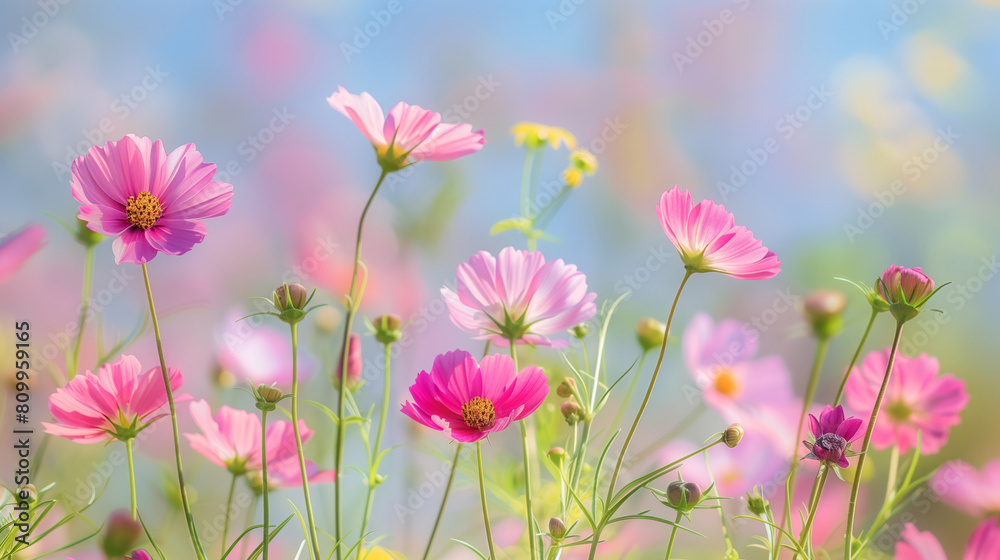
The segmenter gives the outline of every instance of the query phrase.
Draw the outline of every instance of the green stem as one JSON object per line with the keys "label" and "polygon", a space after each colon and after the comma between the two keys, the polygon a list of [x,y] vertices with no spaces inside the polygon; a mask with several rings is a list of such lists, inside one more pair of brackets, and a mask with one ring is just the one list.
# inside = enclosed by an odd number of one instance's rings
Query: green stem
{"label": "green stem", "polygon": [[142,269],[147,297],[157,348],[162,377],[168,401],[172,428],[176,469],[182,506],[185,516],[192,544],[199,560],[206,560],[206,554],[203,549],[198,536],[183,475],[183,468],[180,451],[179,432],[176,410],[173,393],[169,379],[169,375],[164,356],[161,337],[153,297],[151,290],[147,266],[143,262]]}
{"label": "green stem", "polygon": [[293,376],[292,385],[291,412],[293,429],[303,489],[308,528],[310,536],[314,560],[321,560],[318,537],[312,506],[302,440],[298,423],[298,399],[297,354],[297,323],[290,324],[292,347],[292,372]]}
{"label": "green stem", "polygon": [[477,440],[476,444],[478,464],[478,471],[480,491],[483,513],[490,556],[490,560],[496,560],[496,553],[495,553],[487,504],[481,447],[481,440]]}
{"label": "green stem", "polygon": [[[801,435],[806,417],[813,401],[830,339],[829,337],[822,337],[818,340],[810,375],[807,385],[801,414],[794,434],[795,444],[793,448],[789,472],[785,482],[785,495],[782,519],[780,526],[785,527],[788,523],[788,529],[791,530],[791,507],[800,459],[798,450],[798,439]],[[783,534],[779,531],[776,537],[776,543],[775,550],[781,550],[781,544],[783,540]]]}
{"label": "green stem", "polygon": [[[462,443],[458,443],[456,449],[449,476],[444,492],[441,504],[436,518],[423,556],[423,560],[428,560],[432,544],[442,518],[456,472],[458,468],[458,464],[462,447]],[[484,507],[485,514],[485,494],[483,495]],[[489,530],[489,524],[487,520],[487,530]],[[480,473],[482,472],[480,466]]]}
{"label": "green stem", "polygon": [[520,213],[522,218],[530,218],[531,213],[530,206],[531,203],[529,199],[530,193],[530,184],[532,173],[532,168],[534,161],[534,152],[540,148],[526,147],[525,160],[522,175],[521,195],[520,206]]}
{"label": "green stem", "polygon": [[[247,517],[245,521],[245,526],[249,527],[252,525],[255,518],[255,514],[257,505],[257,496],[255,494],[247,513]],[[246,550],[247,545],[250,540],[249,538],[243,538],[240,547],[240,558],[246,558],[247,556]],[[266,543],[263,548],[264,554],[263,558],[266,560],[267,556],[268,545]],[[266,532],[267,528],[266,516],[264,526]],[[262,543],[266,541],[266,533],[265,538]]]}
{"label": "green stem", "polygon": [[89,310],[89,305],[92,288],[92,283],[94,267],[95,249],[95,245],[88,245],[85,249],[85,258],[81,306],[76,335],[74,339],[74,345],[71,353],[68,357],[67,372],[67,379],[72,380],[76,374],[79,366],[79,358],[86,321]]}
{"label": "green stem", "polygon": [[845,372],[841,383],[835,398],[832,404],[835,408],[842,400],[849,377],[856,362],[863,348],[875,320],[879,312],[873,309],[870,319],[864,332],[864,334]]}
{"label": "green stem", "polygon": [[891,449],[889,470],[888,475],[885,502],[888,503],[895,497],[895,487],[898,474],[898,469],[900,457],[899,449],[897,445],[893,445]]}
{"label": "green stem", "polygon": [[[530,558],[533,560],[537,559],[537,554],[535,544],[535,521],[533,516],[532,499],[532,491],[531,487],[532,483],[531,466],[528,439],[528,428],[525,419],[520,419],[519,423],[521,434],[524,474],[525,501],[526,509],[526,521],[528,534]],[[514,363],[515,371],[519,372],[515,341],[512,337],[509,341],[510,345],[510,354]]]}
{"label": "green stem", "polygon": [[[809,505],[809,510],[806,521],[803,525],[799,538],[799,548],[805,549],[810,540],[810,533],[824,487],[826,481],[829,473],[829,469],[825,464],[820,466],[820,472],[817,473],[816,481],[811,494]],[[797,559],[799,554],[794,554],[793,560]]]}
{"label": "green stem", "polygon": [[587,447],[587,443],[590,437],[592,422],[592,418],[587,418],[584,422],[582,436],[578,441],[574,454],[574,463],[573,472],[570,479],[570,488],[575,492],[577,492],[585,457]]}
{"label": "green stem", "polygon": [[268,486],[267,461],[266,436],[266,426],[267,410],[262,410],[261,431],[261,443],[262,479],[263,519],[263,538],[262,542],[263,548],[263,560],[267,560],[269,549],[269,512],[268,495],[269,491]]}
{"label": "green stem", "polygon": [[134,521],[138,519],[137,506],[136,481],[133,458],[132,438],[125,440],[127,460],[129,472],[130,490],[130,509],[131,519]]}
{"label": "green stem", "polygon": [[861,479],[873,432],[889,381],[899,343],[904,322],[898,320],[883,381],[872,411],[863,442],[863,447],[859,456],[852,488],[849,505],[845,537],[845,560],[851,560],[853,550],[853,529],[856,512],[857,499],[860,489]]}
{"label": "green stem", "polygon": [[670,328],[679,298],[684,287],[693,273],[691,270],[686,270],[685,275],[680,284],[670,309],[663,340],[657,362],[651,378],[650,383],[642,403],[625,441],[618,458],[610,482],[607,497],[604,503],[609,504],[613,496],[616,483],[626,454],[630,443],[635,434],[637,427],[649,401],[662,364],[669,335]]}
{"label": "green stem", "polygon": [[677,530],[677,528],[682,516],[682,512],[678,511],[676,516],[674,525],[672,525],[671,531],[665,556],[665,560],[669,560],[670,558],[674,542]]}
{"label": "green stem", "polygon": [[[353,322],[358,310],[360,303],[358,296],[358,274],[360,262],[363,227],[366,217],[383,181],[389,172],[383,168],[376,185],[366,203],[358,223],[355,248],[351,283],[347,303],[347,317],[345,322],[342,346],[342,362],[340,370],[342,376],[338,398],[337,416],[339,420],[344,418],[345,391],[347,390],[347,376],[349,356],[349,343]],[[335,537],[336,543],[335,547],[338,560],[342,560],[342,549],[341,480],[346,428],[345,422],[338,420],[335,453]]]}
{"label": "green stem", "polygon": [[226,553],[227,547],[227,540],[231,509],[236,486],[237,478],[236,474],[233,474],[232,479],[227,498],[223,529],[222,533],[221,546],[222,555]]}
{"label": "green stem", "polygon": [[[375,489],[379,483],[376,479],[378,478],[376,463],[379,457],[382,438],[387,419],[388,409],[390,402],[390,369],[391,343],[386,343],[384,347],[384,355],[385,367],[382,401],[379,424],[373,449],[371,455],[371,463],[373,470],[369,474],[367,498],[359,537],[363,543],[373,504]],[[358,546],[357,560],[361,560],[364,547]]]}

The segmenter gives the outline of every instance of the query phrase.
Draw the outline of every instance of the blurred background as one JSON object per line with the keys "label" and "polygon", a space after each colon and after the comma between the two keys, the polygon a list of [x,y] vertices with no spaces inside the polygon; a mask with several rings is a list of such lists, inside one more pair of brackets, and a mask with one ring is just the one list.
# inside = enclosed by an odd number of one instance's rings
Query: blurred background
{"label": "blurred background", "polygon": [[[93,145],[134,134],[162,139],[167,150],[191,142],[236,190],[230,214],[207,222],[207,240],[183,257],[159,256],[149,267],[163,323],[166,360],[185,374],[185,393],[253,411],[250,397],[225,385],[228,372],[240,386],[259,363],[220,364],[233,319],[254,310],[247,301],[291,279],[319,289],[319,301],[330,304],[305,336],[313,367],[306,389],[318,400],[334,403],[330,365],[339,350],[339,299],[348,287],[356,221],[379,173],[368,141],[324,100],[339,86],[372,94],[385,110],[402,100],[486,130],[485,149],[455,162],[418,164],[385,184],[366,227],[364,256],[372,274],[362,316],[393,312],[415,320],[393,363],[393,401],[401,402],[412,379],[439,353],[460,347],[478,355],[483,347],[452,325],[438,290],[455,282],[455,266],[477,251],[525,246],[518,232],[489,236],[489,224],[517,214],[523,154],[508,131],[522,120],[566,127],[601,165],[568,200],[538,248],[549,258],[561,258],[584,271],[599,303],[631,291],[611,322],[607,371],[623,373],[639,355],[633,325],[643,315],[663,319],[683,269],[652,211],[662,192],[676,185],[721,203],[783,260],[782,274],[768,281],[741,281],[718,275],[697,276],[680,300],[675,337],[698,311],[757,325],[761,355],[781,355],[801,396],[815,347],[792,300],[818,288],[841,289],[849,296],[845,333],[833,341],[816,400],[830,401],[869,315],[866,301],[837,275],[871,284],[888,265],[920,266],[939,283],[954,282],[932,302],[945,314],[926,314],[909,324],[901,350],[938,356],[942,370],[964,379],[972,399],[944,450],[921,463],[922,472],[959,456],[977,468],[1000,453],[995,426],[997,275],[1000,117],[994,107],[1000,85],[1000,3],[994,0],[768,3],[744,0],[666,3],[563,0],[494,3],[386,1],[363,2],[211,0],[150,3],[19,0],[0,4],[0,27],[7,37],[0,63],[0,236],[34,223],[46,229],[45,246],[0,286],[1,321],[30,321],[44,363],[37,366],[32,422],[49,421],[43,401],[63,376],[64,351],[79,311],[84,250],[47,213],[72,224],[78,208],[69,191],[69,165]],[[439,503],[452,445],[394,412],[385,441],[403,446],[390,454],[371,527],[386,547],[419,558]],[[86,516],[98,526],[110,511],[128,507],[127,479],[118,444],[87,446],[51,440],[36,485],[54,484],[65,513],[85,503],[91,485],[109,488]],[[101,321],[88,324],[81,365],[94,364],[99,333],[105,346],[130,334],[147,311],[139,269],[114,263],[109,242],[98,246],[93,295]],[[188,552],[181,518],[161,487],[173,475],[165,422],[138,449],[140,509],[170,558]],[[647,446],[694,408],[679,346],[673,344],[637,444]],[[485,546],[471,469],[460,474],[432,557],[469,557],[450,537]],[[183,444],[199,520],[207,527],[220,516],[228,475]],[[930,530],[956,558],[978,521],[935,502],[908,512],[920,530]],[[497,485],[515,488],[520,462],[515,434],[502,434],[485,447]],[[680,537],[678,556],[721,555],[717,516],[708,511],[697,523],[713,538]],[[366,386],[356,395],[363,409],[379,400],[381,381],[380,346],[363,336]],[[334,427],[311,409],[306,417],[317,434],[307,447],[311,459],[330,469]],[[524,526],[498,498],[494,513],[500,546],[514,546]],[[539,413],[554,427],[539,438],[540,452],[568,437],[554,395]],[[650,557],[661,557],[666,531],[639,524],[620,533],[629,543],[648,539]],[[364,500],[361,477],[350,471],[346,525],[354,530]],[[726,424],[709,411],[683,434],[695,445]],[[568,151],[547,152],[540,189],[557,185]],[[333,487],[316,486],[318,519],[331,527]],[[78,519],[54,534],[52,547],[85,535],[92,526]],[[881,317],[865,350],[883,349],[891,341],[891,320]],[[155,345],[148,331],[130,349],[147,368],[155,362]],[[282,520],[302,494],[285,490],[271,503]],[[294,521],[279,540],[289,559],[300,541]],[[1,373],[9,378],[13,338],[0,338]],[[557,352],[528,353],[561,379]],[[742,523],[736,537],[743,547],[762,528]],[[877,495],[885,463],[884,453],[872,460]],[[182,405],[182,430],[195,429]],[[241,508],[236,523],[260,512]],[[891,553],[898,526],[881,549]],[[363,464],[359,445],[347,462]],[[14,467],[5,446],[3,472]],[[1,424],[9,428],[10,397]]]}

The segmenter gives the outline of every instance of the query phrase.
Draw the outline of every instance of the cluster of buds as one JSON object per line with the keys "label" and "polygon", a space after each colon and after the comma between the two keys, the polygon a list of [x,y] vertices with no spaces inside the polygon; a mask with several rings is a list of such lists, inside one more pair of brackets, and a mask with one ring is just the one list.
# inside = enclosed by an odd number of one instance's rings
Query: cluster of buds
{"label": "cluster of buds", "polygon": [[560,407],[560,411],[566,420],[570,425],[574,425],[585,419],[586,413],[582,406],[577,402],[578,392],[576,379],[571,377],[566,377],[557,388],[556,392],[558,396],[567,399]]}

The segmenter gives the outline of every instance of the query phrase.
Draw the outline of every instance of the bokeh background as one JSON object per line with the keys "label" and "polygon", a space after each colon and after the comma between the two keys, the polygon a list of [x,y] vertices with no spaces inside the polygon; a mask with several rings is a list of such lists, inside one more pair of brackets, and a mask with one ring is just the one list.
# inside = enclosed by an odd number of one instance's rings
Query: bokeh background
{"label": "bokeh background", "polygon": [[[762,319],[761,354],[781,354],[802,393],[814,346],[794,305],[779,304],[820,287],[847,291],[847,332],[833,343],[817,398],[829,400],[869,315],[864,299],[834,275],[870,282],[888,265],[921,266],[939,282],[953,281],[934,302],[945,314],[927,314],[911,323],[902,350],[929,353],[966,382],[972,400],[943,452],[924,461],[921,470],[958,456],[978,467],[1000,453],[996,436],[996,337],[1000,119],[994,105],[1000,84],[1000,4],[994,0],[771,3],[749,0],[682,2],[602,2],[579,0],[492,3],[388,1],[363,2],[214,0],[153,3],[16,0],[0,4],[0,20],[7,42],[0,51],[0,235],[34,223],[48,230],[45,247],[0,287],[0,317],[30,321],[51,376],[39,371],[33,393],[33,422],[49,420],[43,401],[60,377],[66,338],[79,310],[83,250],[47,213],[70,223],[77,210],[69,190],[69,163],[91,146],[133,133],[162,139],[169,149],[191,141],[235,188],[232,211],[209,222],[207,241],[183,257],[159,256],[149,266],[163,321],[167,360],[184,371],[186,392],[214,403],[253,409],[246,394],[214,385],[226,331],[252,296],[266,296],[280,281],[300,277],[330,306],[307,338],[314,365],[308,391],[332,403],[329,365],[337,352],[337,301],[346,288],[356,220],[378,174],[369,143],[324,100],[339,86],[371,93],[387,111],[399,99],[442,112],[447,119],[485,129],[487,144],[481,152],[454,162],[420,164],[389,184],[377,198],[363,248],[373,274],[362,315],[392,312],[417,319],[394,363],[394,402],[438,353],[456,348],[482,350],[449,322],[438,288],[454,281],[454,267],[475,252],[525,244],[513,231],[491,238],[488,225],[517,213],[523,153],[507,131],[523,119],[566,127],[597,156],[601,169],[572,195],[548,231],[561,241],[540,243],[545,256],[577,264],[602,302],[632,290],[611,325],[608,371],[623,372],[639,354],[632,328],[642,315],[663,318],[683,270],[652,212],[660,193],[676,184],[722,203],[783,259],[783,272],[773,280],[748,282],[715,275],[698,276],[679,304],[676,333],[699,311],[744,322]],[[442,492],[440,459],[454,448],[393,411],[386,442],[403,446],[391,453],[372,526],[387,547],[419,557]],[[98,526],[111,510],[128,506],[126,472],[109,447],[50,441],[37,485],[55,483],[71,509],[94,482],[109,489],[86,516]],[[82,365],[95,361],[98,326],[106,346],[131,332],[146,310],[141,278],[134,266],[115,266],[109,244],[98,246],[94,291],[102,322],[88,325]],[[160,489],[171,474],[166,423],[139,447],[141,508],[171,558],[186,554],[183,523]],[[647,445],[696,406],[682,388],[692,384],[674,344],[638,443]],[[436,547],[440,556],[468,557],[449,536],[483,545],[474,480],[461,473]],[[186,448],[185,463],[197,492],[196,514],[207,527],[220,513],[228,476]],[[956,558],[977,521],[935,503],[909,512],[920,529],[933,531]],[[486,448],[498,479],[517,476],[517,437],[505,433]],[[332,461],[332,426],[310,411],[310,457],[328,469]],[[375,340],[366,336],[363,405],[376,402],[381,381]],[[685,534],[678,543],[683,555],[722,553],[717,531],[707,542]],[[636,526],[622,538],[651,541],[651,557],[661,556],[666,534],[658,527]],[[513,545],[523,526],[497,503],[498,538]],[[720,428],[723,420],[707,412],[684,436],[696,443]],[[541,188],[557,183],[567,151],[547,153]],[[347,524],[361,515],[361,480],[352,470]],[[880,319],[867,346],[873,351],[889,344],[891,321]],[[147,365],[156,360],[149,333],[128,349]],[[332,521],[332,486],[318,486],[320,521]],[[75,520],[51,542],[69,542],[91,526]],[[299,492],[279,493],[272,519],[284,517]],[[0,339],[1,373],[9,375],[12,335]],[[280,539],[289,559],[299,542],[294,525]],[[565,437],[554,398],[542,410]],[[558,355],[539,352],[535,358],[559,371]],[[872,462],[877,479],[885,464],[883,453]],[[742,525],[740,543],[761,528]],[[9,445],[2,452],[5,473],[12,464]],[[698,526],[717,527],[713,513]],[[9,405],[1,420],[7,434]]]}

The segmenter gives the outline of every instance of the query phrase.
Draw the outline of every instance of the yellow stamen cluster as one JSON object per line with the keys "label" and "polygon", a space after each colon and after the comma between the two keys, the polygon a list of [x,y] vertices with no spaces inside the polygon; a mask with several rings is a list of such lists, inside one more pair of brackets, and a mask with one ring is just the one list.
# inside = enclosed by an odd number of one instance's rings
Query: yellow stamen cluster
{"label": "yellow stamen cluster", "polygon": [[491,427],[495,420],[495,412],[493,403],[488,399],[480,397],[476,397],[462,405],[462,414],[464,422],[470,427],[476,429],[482,429]]}
{"label": "yellow stamen cluster", "polygon": [[151,228],[162,215],[163,209],[159,200],[148,192],[142,191],[136,196],[131,196],[127,198],[126,213],[127,219],[131,225],[139,229],[145,230]]}

